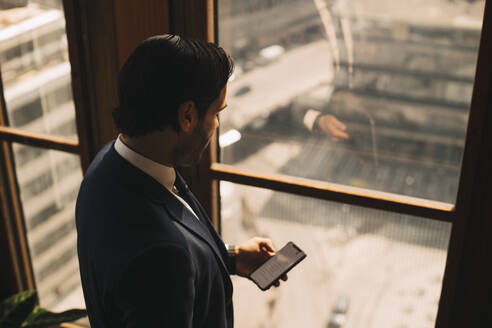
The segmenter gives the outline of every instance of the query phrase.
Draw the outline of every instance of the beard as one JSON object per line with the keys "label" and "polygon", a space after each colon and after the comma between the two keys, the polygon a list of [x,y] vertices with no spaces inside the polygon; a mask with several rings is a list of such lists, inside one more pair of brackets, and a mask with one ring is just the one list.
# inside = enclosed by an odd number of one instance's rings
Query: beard
{"label": "beard", "polygon": [[178,152],[176,157],[178,166],[192,166],[198,163],[202,157],[203,153],[209,144],[211,139],[211,135],[207,135],[207,134],[200,123],[195,128],[192,134],[189,139]]}

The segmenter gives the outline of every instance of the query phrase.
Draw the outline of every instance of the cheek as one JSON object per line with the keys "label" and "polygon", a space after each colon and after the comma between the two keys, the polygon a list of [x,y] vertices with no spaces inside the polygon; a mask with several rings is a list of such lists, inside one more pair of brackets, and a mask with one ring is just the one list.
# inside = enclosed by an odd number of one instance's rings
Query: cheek
{"label": "cheek", "polygon": [[208,120],[205,126],[206,129],[209,135],[210,134],[219,126],[219,124],[217,116],[214,116]]}

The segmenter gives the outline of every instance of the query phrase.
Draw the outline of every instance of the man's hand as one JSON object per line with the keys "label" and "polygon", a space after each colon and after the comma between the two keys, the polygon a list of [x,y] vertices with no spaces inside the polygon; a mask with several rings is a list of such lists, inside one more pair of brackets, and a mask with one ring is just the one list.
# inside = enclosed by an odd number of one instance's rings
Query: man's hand
{"label": "man's hand", "polygon": [[[275,250],[270,240],[265,238],[255,237],[236,247],[236,274],[243,277],[248,277],[251,272],[265,262],[269,258],[275,254]],[[280,278],[285,281],[289,278],[285,275]],[[274,285],[277,287],[281,284],[277,280]]]}
{"label": "man's hand", "polygon": [[340,139],[349,139],[349,135],[346,132],[346,125],[342,122],[337,119],[334,115],[328,114],[324,114],[326,115],[320,114],[323,115],[319,119],[318,123],[318,127],[319,131],[329,137],[334,141],[338,141]]}

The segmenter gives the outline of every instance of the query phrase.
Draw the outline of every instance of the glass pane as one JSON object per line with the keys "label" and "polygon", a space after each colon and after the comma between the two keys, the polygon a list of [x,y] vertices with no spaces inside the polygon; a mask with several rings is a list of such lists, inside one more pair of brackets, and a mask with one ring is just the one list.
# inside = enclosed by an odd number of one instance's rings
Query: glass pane
{"label": "glass pane", "polygon": [[72,97],[70,65],[68,59],[67,39],[65,29],[65,21],[61,0],[15,1],[0,1],[0,64],[6,104],[10,127],[11,126],[31,132],[67,137],[76,140],[77,136],[74,105]]}
{"label": "glass pane", "polygon": [[237,185],[227,182],[220,182],[221,194],[222,235],[225,242],[238,244],[254,236],[269,237],[278,249],[291,240],[307,253],[307,258],[291,271],[287,282],[282,282],[280,287],[263,292],[249,280],[233,276],[235,313],[235,326],[239,328],[274,327],[359,328],[434,327],[440,295],[451,228],[451,224],[442,222],[325,201],[262,189]]}
{"label": "glass pane", "polygon": [[462,1],[422,0],[411,1],[315,0],[219,0],[219,42],[235,58],[236,70],[228,89],[228,109],[221,114],[220,139],[222,162],[262,173],[278,173],[452,203],[455,202],[472,90],[485,1]]}
{"label": "glass pane", "polygon": [[82,178],[82,173],[79,156],[63,152],[38,148],[17,144],[13,144],[16,169],[31,255],[37,288],[42,306],[59,311],[75,307],[85,307],[80,282],[76,249],[75,206],[76,197]]}

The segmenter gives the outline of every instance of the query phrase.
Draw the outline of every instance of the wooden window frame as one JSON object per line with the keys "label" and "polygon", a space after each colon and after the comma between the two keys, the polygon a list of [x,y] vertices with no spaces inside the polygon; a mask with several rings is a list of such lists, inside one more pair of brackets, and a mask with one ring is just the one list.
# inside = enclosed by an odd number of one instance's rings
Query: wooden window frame
{"label": "wooden window frame", "polygon": [[1,250],[0,267],[12,269],[2,271],[0,287],[0,299],[4,299],[10,295],[28,289],[35,289],[36,287],[29,248],[23,211],[20,196],[20,190],[18,185],[12,148],[12,143],[18,143],[30,146],[43,148],[78,154],[79,150],[79,142],[69,139],[55,136],[32,133],[18,128],[9,127],[1,73],[0,76],[0,203],[1,210],[0,215],[0,244]]}
{"label": "wooden window frame", "polygon": [[[3,299],[15,293],[28,289],[35,289],[35,282],[25,230],[25,223],[23,219],[23,213],[19,193],[19,189],[15,173],[13,154],[11,144],[0,137],[0,207],[2,210],[0,213],[0,267],[5,268],[10,268],[10,270],[1,270],[0,293],[0,299]],[[3,89],[2,77],[0,73],[0,128],[8,124]]]}
{"label": "wooden window frame", "polygon": [[79,142],[70,139],[54,136],[32,133],[16,128],[5,126],[0,126],[0,140],[8,142],[13,142],[27,145],[35,147],[45,148],[50,149],[76,154],[80,154],[79,147]]}

